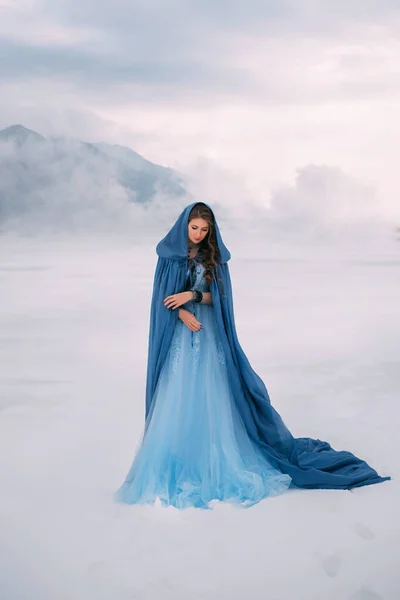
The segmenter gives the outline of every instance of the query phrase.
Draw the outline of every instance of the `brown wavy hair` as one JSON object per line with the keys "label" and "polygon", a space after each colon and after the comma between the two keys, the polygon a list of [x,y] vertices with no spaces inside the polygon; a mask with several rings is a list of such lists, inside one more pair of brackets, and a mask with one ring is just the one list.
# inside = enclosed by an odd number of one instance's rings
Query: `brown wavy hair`
{"label": "brown wavy hair", "polygon": [[[207,283],[209,286],[214,277],[222,283],[222,281],[216,274],[216,268],[220,260],[220,253],[215,232],[215,219],[211,210],[203,203],[199,202],[192,209],[189,215],[188,225],[192,219],[201,218],[208,222],[209,229],[207,234],[200,244],[199,252],[201,252],[200,261],[205,267],[204,276]],[[189,258],[190,261],[189,266],[195,264]]]}

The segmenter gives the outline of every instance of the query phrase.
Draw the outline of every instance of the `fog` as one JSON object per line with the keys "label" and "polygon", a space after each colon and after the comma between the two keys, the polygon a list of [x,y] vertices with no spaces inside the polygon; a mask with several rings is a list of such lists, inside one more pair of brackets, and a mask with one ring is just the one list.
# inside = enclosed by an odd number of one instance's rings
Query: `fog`
{"label": "fog", "polygon": [[400,303],[398,244],[386,242],[365,254],[365,247],[325,246],[325,250],[257,238],[243,223],[221,225],[223,236],[232,253],[231,267],[238,337],[252,365],[266,383],[272,402],[294,434],[327,439],[334,448],[351,450],[392,481],[351,491],[292,490],[243,511],[218,502],[212,511],[117,505],[112,496],[126,475],[143,429],[145,377],[149,309],[158,231],[148,235],[145,241],[113,237],[19,236],[9,233],[0,238],[0,477],[2,484],[0,507],[2,535],[0,545],[2,597],[8,600],[86,599],[239,598],[247,593],[279,599],[306,599],[397,600],[399,588],[397,560],[400,532],[397,511],[400,495],[397,479],[399,444],[397,435],[400,337],[398,308]]}

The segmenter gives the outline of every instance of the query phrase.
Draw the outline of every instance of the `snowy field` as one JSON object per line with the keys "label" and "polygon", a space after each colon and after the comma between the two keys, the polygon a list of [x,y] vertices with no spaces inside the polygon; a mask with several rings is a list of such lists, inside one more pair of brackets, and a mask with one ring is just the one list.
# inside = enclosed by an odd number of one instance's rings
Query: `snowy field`
{"label": "snowy field", "polygon": [[217,503],[212,511],[116,505],[111,496],[124,479],[142,432],[149,305],[155,259],[154,246],[136,246],[122,240],[39,240],[0,237],[0,521],[0,600],[238,600],[244,597],[273,600],[397,600],[400,596],[400,490],[398,477],[400,458],[400,243],[366,252],[322,252],[317,248],[302,252],[257,251],[257,261],[245,246],[232,253],[231,269],[238,336],[253,366],[265,381],[274,405],[295,435],[325,438],[337,449],[348,449],[369,462],[382,475],[392,475],[392,481],[351,491],[291,491],[245,510]]}

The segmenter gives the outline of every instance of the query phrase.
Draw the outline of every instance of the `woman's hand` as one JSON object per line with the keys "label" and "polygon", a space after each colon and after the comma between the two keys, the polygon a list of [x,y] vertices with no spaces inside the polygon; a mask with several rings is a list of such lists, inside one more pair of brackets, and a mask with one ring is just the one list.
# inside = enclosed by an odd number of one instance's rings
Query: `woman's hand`
{"label": "woman's hand", "polygon": [[168,296],[164,300],[164,307],[169,308],[175,309],[189,301],[193,299],[193,292],[189,291],[183,292]]}
{"label": "woman's hand", "polygon": [[191,312],[185,309],[180,308],[179,311],[179,317],[182,321],[190,330],[195,331],[199,331],[202,327],[201,323],[197,320]]}

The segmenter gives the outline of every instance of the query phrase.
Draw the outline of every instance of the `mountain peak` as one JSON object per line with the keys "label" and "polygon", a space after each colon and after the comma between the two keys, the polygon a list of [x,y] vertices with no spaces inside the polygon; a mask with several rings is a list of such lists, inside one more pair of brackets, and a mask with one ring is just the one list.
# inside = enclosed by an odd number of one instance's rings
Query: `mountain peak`
{"label": "mountain peak", "polygon": [[0,131],[0,140],[5,141],[13,141],[19,144],[23,144],[29,139],[33,139],[36,141],[45,141],[44,137],[34,131],[27,128],[22,125],[18,124],[14,124]]}

